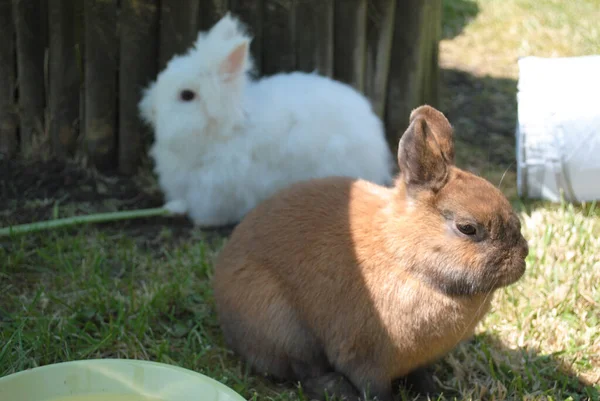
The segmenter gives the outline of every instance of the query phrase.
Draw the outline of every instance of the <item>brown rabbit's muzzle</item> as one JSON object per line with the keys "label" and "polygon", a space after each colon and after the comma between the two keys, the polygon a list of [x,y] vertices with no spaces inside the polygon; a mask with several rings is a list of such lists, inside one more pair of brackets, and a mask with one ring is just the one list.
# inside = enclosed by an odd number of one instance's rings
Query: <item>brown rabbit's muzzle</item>
{"label": "brown rabbit's muzzle", "polygon": [[520,279],[524,275],[526,268],[526,258],[529,252],[528,244],[525,238],[520,233],[514,237],[517,239],[511,244],[506,246],[502,253],[507,256],[502,258],[496,266],[490,266],[492,270],[495,270],[496,282],[495,288],[504,287],[514,283]]}
{"label": "brown rabbit's muzzle", "polygon": [[525,272],[526,268],[526,257],[528,256],[529,250],[528,244],[525,238],[520,234],[519,242],[517,246],[513,251],[512,263],[513,265],[512,271],[514,271],[514,278],[509,284],[516,281],[522,277]]}

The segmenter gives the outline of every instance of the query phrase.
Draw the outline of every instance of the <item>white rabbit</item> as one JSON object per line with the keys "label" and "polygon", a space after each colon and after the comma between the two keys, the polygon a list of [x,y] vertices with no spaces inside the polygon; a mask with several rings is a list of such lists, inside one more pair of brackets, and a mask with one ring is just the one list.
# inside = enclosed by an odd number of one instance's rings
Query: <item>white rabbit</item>
{"label": "white rabbit", "polygon": [[393,162],[389,148],[385,140],[382,122],[374,113],[368,100],[351,86],[313,73],[282,73],[256,80],[251,78],[253,62],[249,52],[250,38],[239,21],[228,13],[207,32],[200,32],[194,45],[186,54],[174,56],[166,67],[144,91],[139,107],[141,118],[155,130],[155,139],[149,154],[154,161],[159,184],[167,200],[165,207],[175,214],[187,214],[197,226],[217,226],[237,223],[260,202],[280,189],[298,181],[329,176],[344,176],[360,178],[383,185],[392,185]]}

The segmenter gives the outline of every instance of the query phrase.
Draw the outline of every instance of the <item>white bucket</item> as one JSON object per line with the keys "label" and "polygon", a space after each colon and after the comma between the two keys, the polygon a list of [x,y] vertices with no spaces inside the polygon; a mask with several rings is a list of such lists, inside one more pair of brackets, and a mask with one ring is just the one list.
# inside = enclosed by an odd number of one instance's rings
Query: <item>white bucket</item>
{"label": "white bucket", "polygon": [[591,56],[560,58],[525,57],[519,60],[518,105],[518,120],[516,132],[517,166],[517,183],[519,195],[532,198],[543,199],[556,202],[563,198],[568,201],[576,202],[600,200],[600,56]]}

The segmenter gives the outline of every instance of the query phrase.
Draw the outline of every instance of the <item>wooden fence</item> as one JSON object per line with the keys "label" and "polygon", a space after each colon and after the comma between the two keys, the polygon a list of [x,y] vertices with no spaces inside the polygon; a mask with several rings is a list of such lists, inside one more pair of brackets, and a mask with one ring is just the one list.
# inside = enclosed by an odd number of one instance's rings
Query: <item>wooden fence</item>
{"label": "wooden fence", "polygon": [[136,172],[152,135],[138,117],[137,104],[141,96],[141,89],[151,81],[173,55],[184,51],[192,44],[199,30],[208,29],[228,10],[241,18],[248,26],[254,37],[251,48],[260,75],[297,69],[307,71],[317,69],[321,73],[351,84],[369,97],[377,113],[384,119],[390,145],[395,151],[398,137],[405,128],[410,110],[421,103],[436,104],[438,97],[438,44],[441,33],[441,0],[0,0],[0,152],[7,157],[21,156],[29,158],[44,154],[63,159],[82,153],[89,164],[101,170],[118,169],[127,175]]}

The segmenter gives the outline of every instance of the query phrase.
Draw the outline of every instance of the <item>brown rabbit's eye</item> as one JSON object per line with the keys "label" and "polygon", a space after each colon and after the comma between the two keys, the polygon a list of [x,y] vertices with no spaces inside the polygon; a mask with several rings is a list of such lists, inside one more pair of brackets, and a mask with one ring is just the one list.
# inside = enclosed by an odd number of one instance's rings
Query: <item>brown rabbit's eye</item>
{"label": "brown rabbit's eye", "polygon": [[468,236],[472,236],[475,235],[477,230],[476,229],[473,225],[469,224],[463,224],[465,225],[459,224],[457,222],[456,226],[459,231],[463,234]]}
{"label": "brown rabbit's eye", "polygon": [[182,90],[180,94],[180,98],[184,101],[190,101],[194,99],[195,98],[195,94],[193,91],[189,90]]}

